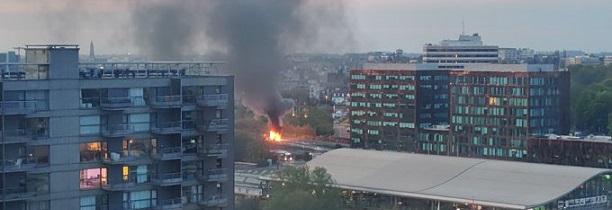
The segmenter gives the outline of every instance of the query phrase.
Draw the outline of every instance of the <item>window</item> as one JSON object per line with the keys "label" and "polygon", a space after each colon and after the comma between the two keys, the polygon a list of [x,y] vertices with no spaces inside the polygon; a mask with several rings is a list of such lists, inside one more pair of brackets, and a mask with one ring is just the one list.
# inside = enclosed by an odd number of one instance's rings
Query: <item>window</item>
{"label": "window", "polygon": [[152,207],[155,207],[157,203],[157,193],[154,189],[150,191],[145,191],[125,192],[123,193],[123,197],[124,209],[148,209]]}
{"label": "window", "polygon": [[80,200],[80,210],[96,210],[96,197],[94,196],[88,196],[86,197],[81,197]]}
{"label": "window", "polygon": [[102,147],[100,142],[91,142],[89,143],[81,143],[80,146],[80,161],[83,162],[87,162],[96,161],[100,160],[102,152]]}
{"label": "window", "polygon": [[401,122],[403,123],[399,123],[399,127],[402,128],[415,128],[415,124],[413,123],[405,123]]}
{"label": "window", "polygon": [[203,186],[201,185],[195,185],[197,186],[193,186],[185,187],[183,189],[183,197],[186,198],[188,203],[196,203],[201,200],[202,200],[203,190]]}
{"label": "window", "polygon": [[356,80],[365,80],[366,78],[366,76],[364,75],[351,75],[351,79]]}
{"label": "window", "polygon": [[28,204],[28,210],[48,210],[50,209],[49,205],[49,201],[48,200],[44,200],[42,201],[29,201]]}
{"label": "window", "polygon": [[128,93],[133,105],[136,106],[145,106],[146,104],[144,98],[144,92],[143,88],[130,88]]}
{"label": "window", "polygon": [[142,132],[149,131],[150,127],[150,118],[149,113],[141,113],[137,114],[130,114],[129,117],[129,123],[133,128],[135,133],[136,132]]}
{"label": "window", "polygon": [[81,117],[80,118],[80,134],[83,135],[95,135],[100,133],[100,116],[83,116]]}
{"label": "window", "polygon": [[89,169],[82,169],[80,172],[80,188],[83,189],[91,189],[98,188],[102,186],[105,186],[107,182],[107,172],[106,168],[93,168]]}

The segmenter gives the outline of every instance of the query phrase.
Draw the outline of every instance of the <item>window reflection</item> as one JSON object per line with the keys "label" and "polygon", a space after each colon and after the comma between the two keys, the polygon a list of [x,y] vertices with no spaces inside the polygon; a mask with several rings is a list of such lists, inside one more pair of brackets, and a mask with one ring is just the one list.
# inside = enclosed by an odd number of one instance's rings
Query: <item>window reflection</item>
{"label": "window reflection", "polygon": [[93,168],[89,169],[82,169],[80,172],[80,188],[83,189],[89,189],[98,188],[107,184],[107,172],[106,168]]}

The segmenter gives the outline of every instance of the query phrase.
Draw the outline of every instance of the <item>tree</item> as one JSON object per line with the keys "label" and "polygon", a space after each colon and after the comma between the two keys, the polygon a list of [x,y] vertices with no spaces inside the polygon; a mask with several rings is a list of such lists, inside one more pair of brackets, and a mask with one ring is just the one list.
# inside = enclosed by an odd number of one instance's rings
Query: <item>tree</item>
{"label": "tree", "polygon": [[571,74],[571,100],[572,120],[573,126],[576,130],[590,133],[603,134],[607,134],[612,133],[611,126],[612,120],[609,116],[612,112],[612,65],[606,66],[590,66],[576,65],[569,67]]}
{"label": "tree", "polygon": [[289,209],[296,210],[333,210],[340,209],[342,199],[340,190],[332,187],[333,181],[330,175],[322,168],[317,168],[310,170],[306,167],[289,167],[278,173],[280,182],[275,182],[272,186],[272,191],[270,199],[264,205],[264,210],[285,210]]}

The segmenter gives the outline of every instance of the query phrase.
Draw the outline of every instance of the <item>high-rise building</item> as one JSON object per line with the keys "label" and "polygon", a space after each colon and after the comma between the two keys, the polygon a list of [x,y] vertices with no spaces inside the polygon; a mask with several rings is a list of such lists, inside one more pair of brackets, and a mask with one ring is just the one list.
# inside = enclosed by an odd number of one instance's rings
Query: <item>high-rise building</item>
{"label": "high-rise building", "polygon": [[499,46],[484,45],[480,35],[476,33],[472,35],[465,35],[463,34],[459,36],[458,40],[444,40],[437,44],[426,44],[423,48],[423,63],[439,63],[444,64],[451,63],[449,64],[460,63],[499,63]]}
{"label": "high-rise building", "polygon": [[210,70],[217,67],[217,63],[181,63],[161,62],[125,63],[79,63],[78,56],[79,47],[75,45],[29,45],[24,48],[25,56],[24,62],[14,65],[18,71],[3,71],[0,89],[1,145],[0,209],[7,210],[45,209],[52,210],[79,209],[116,210],[141,209],[233,209],[233,76],[211,76]]}

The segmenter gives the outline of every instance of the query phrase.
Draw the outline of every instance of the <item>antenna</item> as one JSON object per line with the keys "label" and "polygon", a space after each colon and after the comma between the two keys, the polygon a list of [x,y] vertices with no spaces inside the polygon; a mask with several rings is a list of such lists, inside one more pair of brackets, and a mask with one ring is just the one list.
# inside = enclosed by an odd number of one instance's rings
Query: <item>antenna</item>
{"label": "antenna", "polygon": [[466,21],[462,20],[462,35],[465,35],[465,22]]}

